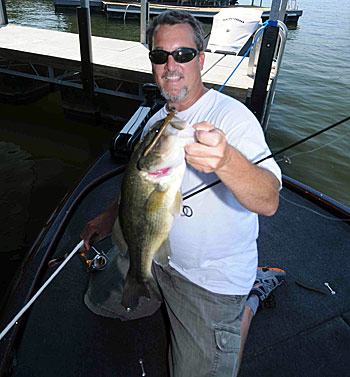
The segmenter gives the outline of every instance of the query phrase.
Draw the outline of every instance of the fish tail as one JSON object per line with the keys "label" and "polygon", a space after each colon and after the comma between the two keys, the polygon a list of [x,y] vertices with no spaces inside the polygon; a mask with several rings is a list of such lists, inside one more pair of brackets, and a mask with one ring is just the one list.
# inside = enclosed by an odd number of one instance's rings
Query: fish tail
{"label": "fish tail", "polygon": [[138,281],[135,277],[128,274],[125,283],[121,303],[127,310],[132,310],[136,308],[139,302],[139,297],[143,296],[150,299],[150,294],[148,286],[146,281]]}
{"label": "fish tail", "polygon": [[159,290],[157,285],[153,277],[148,282],[148,283],[156,299],[158,299],[159,302],[161,302],[163,301]]}

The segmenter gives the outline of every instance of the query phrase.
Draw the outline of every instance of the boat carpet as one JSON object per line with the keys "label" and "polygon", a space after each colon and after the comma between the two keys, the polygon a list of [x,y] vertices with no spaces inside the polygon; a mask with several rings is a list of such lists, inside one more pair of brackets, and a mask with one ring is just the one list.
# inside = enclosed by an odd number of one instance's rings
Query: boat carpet
{"label": "boat carpet", "polygon": [[[350,283],[348,278],[349,264],[348,254],[350,237],[349,225],[343,222],[319,216],[294,204],[306,206],[324,215],[331,216],[287,189],[283,189],[279,210],[274,217],[261,217],[259,246],[260,250],[259,264],[283,268],[287,273],[286,282],[276,289],[274,296],[275,307],[259,310],[252,323],[245,350],[240,376],[284,376],[302,377],[323,376],[346,376],[350,369],[350,314]],[[130,377],[142,375],[141,358],[147,377],[167,377],[166,357],[168,328],[161,309],[150,317],[127,322],[95,315],[84,306],[83,297],[88,285],[89,275],[81,258],[76,255],[33,306],[28,316],[21,344],[19,345],[14,376],[28,377],[67,376],[111,376]],[[109,180],[95,189],[84,199],[71,219],[56,249],[55,257],[59,257],[74,247],[79,240],[79,235],[86,222],[104,210],[114,197],[120,183],[120,176]],[[327,293],[323,294],[298,286],[294,280]],[[331,295],[323,283],[328,282],[337,294]],[[111,244],[109,239],[102,242],[102,247],[107,251]],[[53,272],[49,271],[43,281]]]}

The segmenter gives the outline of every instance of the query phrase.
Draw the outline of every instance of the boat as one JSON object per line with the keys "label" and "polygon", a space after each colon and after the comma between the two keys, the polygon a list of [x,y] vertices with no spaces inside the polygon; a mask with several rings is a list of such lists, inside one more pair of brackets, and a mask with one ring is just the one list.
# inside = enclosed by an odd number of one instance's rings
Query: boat
{"label": "boat", "polygon": [[[239,5],[237,0],[225,1],[208,0],[204,1],[180,0],[168,0],[164,1],[149,1],[148,4],[150,17],[155,16],[168,9],[180,9],[188,11],[194,16],[204,22],[211,22],[213,18],[221,9],[232,8],[243,8],[261,11],[261,17],[263,23],[270,17],[270,8],[266,7],[262,7],[262,0],[259,6],[256,7],[253,0],[251,5]],[[111,0],[107,1],[101,0],[89,0],[91,10],[105,13],[108,18],[139,18],[141,11],[141,2],[136,0]],[[286,25],[290,27],[296,26],[300,17],[302,16],[303,12],[298,6],[295,0],[292,0],[287,8],[283,20]],[[80,0],[54,0],[54,5],[56,10],[65,9],[73,9],[80,6]]]}
{"label": "boat", "polygon": [[[113,256],[113,246],[109,236],[96,245],[96,252],[92,251],[84,257],[75,251],[80,239],[79,235],[86,223],[100,213],[114,198],[119,189],[128,159],[148,119],[164,103],[154,85],[145,85],[145,100],[123,128],[111,140],[110,148],[92,165],[64,198],[48,220],[31,249],[10,292],[0,320],[0,330],[4,329],[28,303],[60,267],[65,266],[28,309],[15,322],[0,341],[0,376],[68,377],[75,376],[113,376],[132,377],[140,376],[167,377],[167,348],[169,336],[169,325],[162,307],[149,317],[125,321],[114,318],[112,314],[98,315],[88,307],[86,298],[89,282],[105,273]],[[284,175],[279,209],[273,217],[260,216],[259,264],[283,268],[287,273],[286,282],[275,292],[273,300],[253,318],[245,349],[240,376],[289,376],[298,377],[345,376],[349,370],[350,303],[348,299],[350,292],[348,252],[350,237],[350,209],[321,193]]]}
{"label": "boat", "polygon": [[[348,257],[350,209],[320,193],[284,175],[279,211],[272,218],[260,216],[259,264],[282,267],[287,273],[286,281],[275,293],[275,308],[264,308],[253,320],[246,345],[240,376],[345,376],[349,366],[349,305],[350,284],[347,275],[349,264]],[[112,376],[167,376],[167,361],[168,324],[162,308],[150,317],[125,322],[121,320],[94,314],[83,302],[91,274],[103,274],[104,270],[90,272],[82,256],[76,255],[40,296],[30,309],[0,343],[2,376]],[[143,125],[155,108],[146,105],[140,107],[128,126],[137,126],[135,131],[118,135],[111,144],[111,150],[104,153],[62,201],[46,224],[31,250],[8,300],[6,309],[1,319],[1,329],[7,324],[54,271],[56,267],[48,267],[49,260],[61,258],[75,246],[84,225],[102,211],[115,196],[121,182],[126,163],[125,156],[132,148]],[[95,247],[106,253],[113,245],[108,237]],[[335,294],[331,293],[323,283],[329,283]]]}
{"label": "boat", "polygon": [[[250,6],[239,5],[236,1],[192,1],[180,0],[174,1],[168,0],[163,2],[151,1],[148,4],[150,17],[158,15],[168,9],[181,9],[187,11],[203,22],[211,22],[214,16],[222,9],[251,9],[261,11],[261,15],[262,23],[269,19],[270,13],[270,8],[266,7],[250,5]],[[140,16],[141,10],[141,4],[139,1],[119,0],[111,0],[107,1],[103,1],[103,8],[108,18],[136,18]],[[298,8],[296,4],[290,4],[293,5],[286,9],[285,15],[283,19],[287,26],[296,26],[300,17],[302,16],[303,11]]]}

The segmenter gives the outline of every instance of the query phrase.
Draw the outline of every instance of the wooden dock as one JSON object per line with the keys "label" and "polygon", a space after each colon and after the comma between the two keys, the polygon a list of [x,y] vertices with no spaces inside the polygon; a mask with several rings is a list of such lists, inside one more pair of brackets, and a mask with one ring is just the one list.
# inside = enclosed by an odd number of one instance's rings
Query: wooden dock
{"label": "wooden dock", "polygon": [[[78,34],[33,28],[9,24],[0,28],[0,57],[8,61],[23,62],[74,71],[81,71],[79,39]],[[97,37],[92,37],[92,51],[94,71],[95,75],[113,78],[127,82],[141,84],[154,81],[152,75],[151,64],[148,58],[148,50],[146,46],[137,42]],[[221,86],[241,59],[240,57],[215,53],[206,53],[206,57],[202,75],[204,84],[208,87],[217,88]],[[223,91],[229,95],[245,103],[248,94],[253,86],[253,78],[247,76],[248,58],[245,58],[241,65],[227,83]],[[50,74],[46,78],[39,75],[38,79],[50,82]],[[6,73],[2,64],[0,72]]]}

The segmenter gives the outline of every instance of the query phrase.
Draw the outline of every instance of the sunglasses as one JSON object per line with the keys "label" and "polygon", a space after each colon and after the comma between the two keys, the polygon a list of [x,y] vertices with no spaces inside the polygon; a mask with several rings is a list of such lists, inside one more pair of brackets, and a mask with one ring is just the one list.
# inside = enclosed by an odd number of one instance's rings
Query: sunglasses
{"label": "sunglasses", "polygon": [[153,50],[149,53],[149,57],[151,61],[155,64],[163,64],[167,62],[169,55],[173,56],[174,60],[178,63],[185,63],[189,62],[194,59],[197,55],[199,51],[194,48],[182,47],[170,52],[159,49]]}

